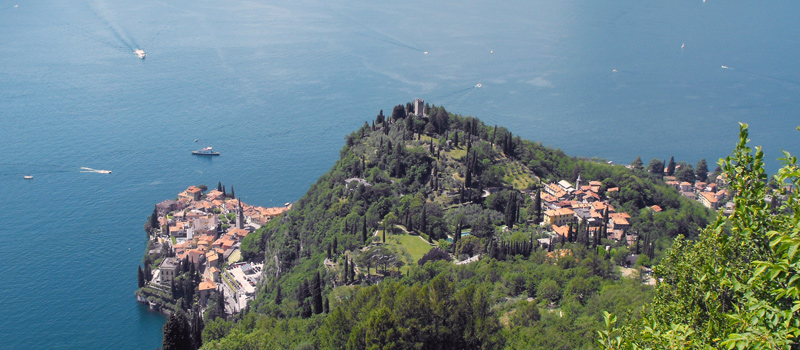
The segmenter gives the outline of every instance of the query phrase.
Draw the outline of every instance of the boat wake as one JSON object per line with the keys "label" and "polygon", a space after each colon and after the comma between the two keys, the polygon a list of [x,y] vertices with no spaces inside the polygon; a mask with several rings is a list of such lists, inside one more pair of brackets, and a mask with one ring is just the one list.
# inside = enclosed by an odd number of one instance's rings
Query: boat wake
{"label": "boat wake", "polygon": [[112,172],[111,170],[94,169],[87,167],[81,167],[81,171],[79,172],[86,173],[93,173],[108,174]]}

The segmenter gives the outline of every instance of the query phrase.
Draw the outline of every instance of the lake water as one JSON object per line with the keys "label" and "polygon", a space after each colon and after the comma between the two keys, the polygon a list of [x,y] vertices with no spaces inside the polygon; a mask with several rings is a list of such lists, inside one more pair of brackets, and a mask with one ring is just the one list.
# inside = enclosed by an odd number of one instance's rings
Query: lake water
{"label": "lake water", "polygon": [[[800,41],[795,20],[800,2],[696,1],[466,1],[450,2],[298,1],[286,4],[257,1],[45,1],[0,0],[0,190],[7,198],[0,207],[0,264],[3,268],[0,299],[0,343],[5,348],[101,348],[136,349],[159,347],[164,318],[135,303],[136,271],[145,246],[144,222],[156,202],[174,196],[189,185],[224,183],[250,204],[272,206],[295,200],[336,161],[345,134],[397,104],[419,99],[510,128],[516,134],[579,155],[629,163],[634,157],[684,160],[694,164],[702,157],[712,161],[729,153],[736,141],[737,121],[750,122],[754,144],[764,145],[772,171],[780,148],[799,153],[800,71]],[[191,156],[190,150],[211,145],[223,155],[212,158]],[[113,174],[81,173],[81,167],[112,170]],[[148,53],[145,61],[137,58],[132,51],[140,47]]]}

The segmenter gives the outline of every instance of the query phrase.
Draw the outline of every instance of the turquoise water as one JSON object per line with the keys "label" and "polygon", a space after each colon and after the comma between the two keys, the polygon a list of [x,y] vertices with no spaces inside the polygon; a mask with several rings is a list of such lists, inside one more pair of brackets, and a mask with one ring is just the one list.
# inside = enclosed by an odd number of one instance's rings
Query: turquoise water
{"label": "turquoise water", "polygon": [[[776,159],[779,146],[800,153],[797,131],[800,93],[799,45],[794,18],[800,3],[786,1],[773,3],[678,1],[660,3],[625,1],[610,3],[590,1],[429,2],[301,1],[288,4],[241,1],[93,1],[85,2],[0,0],[0,191],[8,196],[0,208],[0,265],[3,269],[0,291],[0,342],[4,348],[154,348],[159,345],[164,317],[149,312],[134,301],[135,273],[146,239],[141,227],[154,204],[192,185],[224,183],[251,204],[270,206],[295,200],[335,162],[345,134],[394,105],[417,98],[509,127],[514,133],[582,156],[596,156],[626,164],[636,157],[696,161],[727,155],[736,140],[737,121],[750,122],[754,143],[764,145],[770,159]],[[211,158],[191,156],[190,150],[211,145],[223,155]],[[113,174],[81,173],[81,167],[113,170]],[[131,53],[137,47],[147,51],[143,61]]]}

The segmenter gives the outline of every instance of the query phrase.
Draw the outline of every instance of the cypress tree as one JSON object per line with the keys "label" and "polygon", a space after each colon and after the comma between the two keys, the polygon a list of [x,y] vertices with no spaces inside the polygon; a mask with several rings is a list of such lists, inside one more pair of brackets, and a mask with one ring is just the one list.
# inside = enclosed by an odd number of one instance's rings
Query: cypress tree
{"label": "cypress tree", "polygon": [[366,243],[367,241],[367,231],[366,214],[363,218],[363,222],[362,237],[362,242]]}
{"label": "cypress tree", "polygon": [[145,282],[143,270],[142,269],[140,264],[138,267],[137,279],[138,281],[138,287],[141,288],[145,286]]}
{"label": "cypress tree", "polygon": [[333,245],[332,250],[333,255],[335,256],[337,254],[338,248],[338,242],[337,237],[334,237]]}
{"label": "cypress tree", "polygon": [[222,192],[222,187],[221,182],[218,182],[217,190],[220,192]]}
{"label": "cypress tree", "polygon": [[178,311],[170,315],[162,329],[163,333],[162,350],[187,350],[192,349],[192,341],[188,322],[182,312]]}
{"label": "cypress tree", "polygon": [[305,299],[301,303],[301,317],[305,319],[309,317],[313,314],[312,313],[311,307]]}
{"label": "cypress tree", "polygon": [[159,229],[158,216],[157,207],[154,207],[154,210],[150,217],[150,225],[151,231],[155,231],[155,230]]}
{"label": "cypress tree", "polygon": [[276,290],[275,303],[276,305],[280,305],[282,302],[283,297],[282,294],[281,286],[282,285],[278,284]]}
{"label": "cypress tree", "polygon": [[673,176],[675,172],[675,169],[676,165],[674,160],[674,156],[672,157],[671,157],[669,162],[667,166],[667,173],[669,176]]}
{"label": "cypress tree", "polygon": [[515,206],[515,202],[516,202],[514,198],[509,198],[506,204],[506,206],[504,216],[505,224],[509,227],[507,228],[512,229],[514,224],[514,215],[516,212]]}
{"label": "cypress tree", "polygon": [[423,232],[428,233],[427,227],[426,214],[426,206],[424,203],[423,206],[421,216],[422,216],[421,220],[421,224],[420,231]]}
{"label": "cypress tree", "polygon": [[329,312],[329,298],[326,297],[324,300],[323,310],[325,314],[328,314]]}
{"label": "cypress tree", "polygon": [[230,197],[232,198],[236,198],[235,195],[234,191],[234,187],[232,185],[231,190]]}
{"label": "cypress tree", "polygon": [[[218,295],[218,299],[216,307],[217,307],[217,315],[223,319],[226,319],[225,305],[226,301],[224,290],[222,287],[219,291]],[[279,301],[276,297],[276,303]]]}
{"label": "cypress tree", "polygon": [[151,280],[152,280],[152,274],[149,261],[145,261],[144,274],[145,281],[148,282]]}
{"label": "cypress tree", "polygon": [[321,294],[322,290],[321,283],[321,279],[318,271],[312,279],[312,292],[313,310],[314,314],[319,314],[323,312],[323,299]]}

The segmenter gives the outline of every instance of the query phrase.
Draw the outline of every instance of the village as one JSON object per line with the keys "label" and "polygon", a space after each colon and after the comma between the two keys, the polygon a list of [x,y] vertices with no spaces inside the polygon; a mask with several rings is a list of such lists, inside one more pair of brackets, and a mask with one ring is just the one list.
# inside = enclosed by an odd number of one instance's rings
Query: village
{"label": "village", "polygon": [[205,186],[191,186],[179,193],[177,199],[164,200],[156,205],[151,220],[149,250],[147,256],[162,256],[151,263],[159,268],[148,274],[145,286],[136,294],[139,301],[150,305],[151,309],[167,313],[171,312],[170,302],[174,293],[176,278],[187,271],[196,272],[200,277],[195,286],[200,306],[205,306],[212,295],[225,295],[225,312],[231,314],[243,310],[256,293],[256,286],[262,277],[262,264],[241,262],[240,244],[244,238],[274,218],[291,209],[291,204],[268,208],[248,205],[228,192],[222,187],[204,193]]}
{"label": "village", "polygon": [[[531,199],[540,196],[542,220],[536,224],[549,228],[546,233],[550,237],[537,240],[540,246],[549,247],[561,242],[574,241],[579,233],[576,228],[584,227],[589,237],[597,237],[610,240],[629,247],[633,254],[621,265],[628,267],[634,264],[639,253],[646,254],[649,247],[641,247],[642,239],[635,230],[631,230],[630,214],[623,212],[617,212],[608,199],[620,191],[618,187],[603,189],[603,182],[594,180],[583,185],[579,174],[574,186],[566,180],[546,184],[539,192],[529,192]],[[666,185],[674,188],[683,196],[697,201],[710,210],[724,208],[723,213],[727,216],[733,209],[733,204],[724,188],[727,184],[725,176],[716,177],[714,182],[708,183],[698,181],[694,183],[677,181],[675,176],[665,176],[664,180]],[[663,209],[657,205],[649,207],[655,214]]]}

